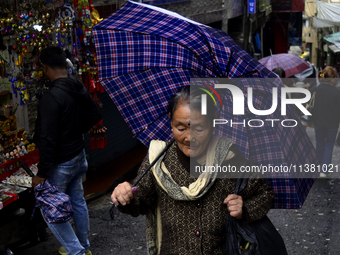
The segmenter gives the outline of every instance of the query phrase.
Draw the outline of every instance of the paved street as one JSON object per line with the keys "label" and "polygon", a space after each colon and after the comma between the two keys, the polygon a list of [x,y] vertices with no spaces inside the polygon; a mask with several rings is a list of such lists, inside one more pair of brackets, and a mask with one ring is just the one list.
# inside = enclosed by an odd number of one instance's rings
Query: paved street
{"label": "paved street", "polygon": [[[340,243],[340,207],[339,203],[340,185],[340,179],[318,179],[313,186],[302,209],[296,210],[271,210],[268,215],[283,237],[290,255],[320,254],[339,254],[338,244]],[[94,255],[109,254],[129,255],[146,254],[145,237],[145,221],[144,217],[135,218],[116,212],[115,220],[111,221],[109,215],[110,203],[109,196],[105,196],[89,204],[91,228],[90,241],[92,246],[91,250]],[[22,250],[15,253],[17,255],[33,255],[58,254],[57,249],[59,244],[49,231],[49,236],[48,240],[33,247]],[[333,155],[333,164],[340,164],[340,149],[335,147]],[[312,140],[314,140],[314,129],[308,129],[307,131]]]}

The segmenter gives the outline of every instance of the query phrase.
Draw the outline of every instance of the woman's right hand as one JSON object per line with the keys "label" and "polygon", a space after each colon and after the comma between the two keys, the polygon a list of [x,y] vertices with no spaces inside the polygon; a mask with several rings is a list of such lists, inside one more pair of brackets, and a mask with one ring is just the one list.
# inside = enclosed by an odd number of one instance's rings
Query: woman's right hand
{"label": "woman's right hand", "polygon": [[119,205],[119,203],[124,206],[127,204],[129,204],[132,199],[137,195],[137,189],[136,187],[132,188],[132,186],[129,182],[125,182],[120,184],[114,189],[114,190],[111,196],[111,199],[113,203],[117,206]]}

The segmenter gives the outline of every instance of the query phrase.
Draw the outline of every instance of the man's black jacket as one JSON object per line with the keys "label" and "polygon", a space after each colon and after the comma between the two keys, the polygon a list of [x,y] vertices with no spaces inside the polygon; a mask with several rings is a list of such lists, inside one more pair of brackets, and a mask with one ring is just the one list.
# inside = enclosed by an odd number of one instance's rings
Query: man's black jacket
{"label": "man's black jacket", "polygon": [[55,79],[48,90],[43,96],[39,102],[34,141],[38,148],[40,158],[38,166],[38,177],[46,178],[47,173],[53,164],[63,163],[77,156],[84,147],[83,134],[102,119],[101,114],[96,104],[92,99],[90,94],[83,84],[73,77]]}

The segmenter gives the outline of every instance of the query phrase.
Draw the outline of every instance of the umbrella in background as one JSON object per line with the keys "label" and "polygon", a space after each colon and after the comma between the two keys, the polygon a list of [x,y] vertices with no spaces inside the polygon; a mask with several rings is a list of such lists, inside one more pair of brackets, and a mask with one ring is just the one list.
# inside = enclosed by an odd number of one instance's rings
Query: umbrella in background
{"label": "umbrella in background", "polygon": [[302,72],[310,67],[310,65],[303,59],[295,55],[282,53],[284,54],[276,54],[260,59],[259,62],[264,65],[264,66],[270,70],[272,70],[277,67],[281,67],[285,70],[286,76],[286,77],[290,77]]}
{"label": "umbrella in background", "polygon": [[[109,17],[93,27],[99,75],[101,83],[112,99],[134,134],[138,139],[148,146],[152,139],[169,140],[172,136],[170,122],[166,112],[167,103],[171,96],[182,86],[190,84],[190,79],[202,77],[213,78],[223,77],[230,78],[244,77],[251,78],[276,78],[277,76],[254,59],[241,48],[225,33],[207,26],[188,20],[177,14],[152,6],[128,1],[123,7]],[[293,131],[281,128],[251,129],[241,126],[234,128],[225,125],[215,130],[217,135],[228,136],[232,138],[244,154],[252,163],[265,162],[292,164],[300,162],[311,163],[317,161],[316,153],[301,124]],[[315,179],[270,179],[271,183],[276,193],[276,198],[273,204],[274,208],[297,208],[301,207]],[[273,86],[250,83],[240,84],[240,88],[246,93],[247,86],[252,86],[256,90],[254,103],[254,107],[258,109],[270,109],[272,102],[270,96]],[[223,108],[221,112],[221,118],[229,119],[232,114],[232,99],[231,94],[226,92],[223,98]],[[286,118],[297,118],[292,110],[288,110],[287,116],[280,116],[280,106],[272,116],[279,119]],[[244,116],[249,118],[254,116]]]}

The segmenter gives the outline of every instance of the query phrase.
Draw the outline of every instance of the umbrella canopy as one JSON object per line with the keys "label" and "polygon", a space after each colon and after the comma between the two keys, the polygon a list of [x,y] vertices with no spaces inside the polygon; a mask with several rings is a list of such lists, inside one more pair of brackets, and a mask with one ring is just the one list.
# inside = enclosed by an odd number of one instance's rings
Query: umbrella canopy
{"label": "umbrella canopy", "polygon": [[[93,30],[97,55],[99,79],[136,137],[148,146],[151,140],[156,139],[165,141],[172,137],[170,122],[166,112],[167,104],[170,98],[181,86],[189,85],[192,78],[207,77],[215,78],[219,77],[232,78],[242,77],[253,78],[276,78],[275,74],[270,71],[239,47],[228,35],[223,32],[186,19],[178,15],[153,6],[132,2],[128,2],[115,13],[95,26]],[[274,128],[264,128],[250,129],[241,125],[236,128],[232,128],[225,125],[215,130],[216,135],[227,136],[232,138],[247,158],[253,163],[270,162],[274,164],[303,163],[317,162],[316,153],[305,132],[301,125],[294,129]],[[270,179],[277,196],[272,207],[279,208],[299,208],[303,203],[315,179]],[[266,83],[247,82],[239,84],[244,93],[250,85],[257,91],[254,103],[255,109],[270,109],[272,102],[270,97],[273,85]],[[221,117],[226,119],[232,117],[232,96],[225,92]],[[280,116],[280,106],[272,116],[279,119],[296,118],[290,107],[286,116]],[[247,116],[233,116],[236,122],[241,122],[245,118],[253,117],[246,108]],[[275,84],[280,88],[281,84],[278,78]]]}
{"label": "umbrella canopy", "polygon": [[[42,211],[45,218],[47,222],[52,223],[62,223],[66,222],[71,219],[74,211],[72,206],[70,197],[67,194],[60,192],[55,184],[48,180],[45,181],[36,186],[34,190],[34,193],[36,200],[35,208],[40,208]],[[34,210],[32,214],[34,214]]]}
{"label": "umbrella canopy", "polygon": [[302,72],[310,67],[310,65],[303,59],[297,56],[290,54],[286,54],[282,53],[284,54],[275,54],[271,56],[269,56],[259,60],[260,63],[270,70],[272,70],[277,67],[280,67],[284,69],[286,74],[286,77],[290,77],[294,75]]}

